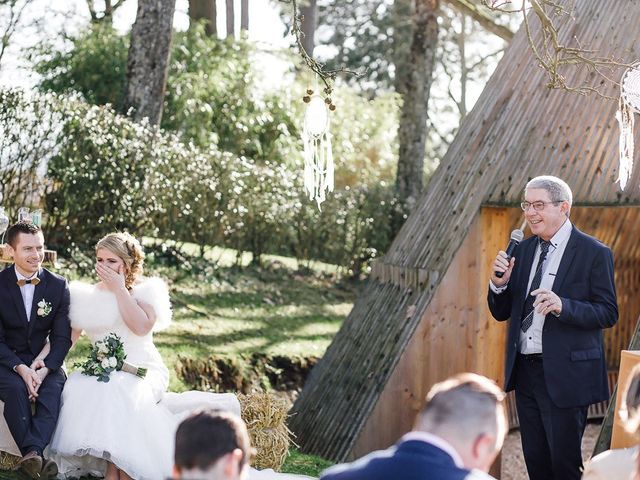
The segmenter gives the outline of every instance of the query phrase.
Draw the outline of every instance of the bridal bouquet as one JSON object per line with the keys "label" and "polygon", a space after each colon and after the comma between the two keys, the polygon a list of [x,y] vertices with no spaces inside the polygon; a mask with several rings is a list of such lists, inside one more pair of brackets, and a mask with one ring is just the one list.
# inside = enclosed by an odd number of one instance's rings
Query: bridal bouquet
{"label": "bridal bouquet", "polygon": [[126,355],[122,341],[120,337],[114,333],[110,333],[105,338],[94,343],[90,351],[88,359],[84,362],[75,363],[73,367],[78,367],[82,369],[82,373],[89,376],[96,376],[98,381],[104,382],[108,382],[110,373],[114,371],[124,371],[135,375],[143,379],[147,372],[147,368],[136,367],[125,361]]}

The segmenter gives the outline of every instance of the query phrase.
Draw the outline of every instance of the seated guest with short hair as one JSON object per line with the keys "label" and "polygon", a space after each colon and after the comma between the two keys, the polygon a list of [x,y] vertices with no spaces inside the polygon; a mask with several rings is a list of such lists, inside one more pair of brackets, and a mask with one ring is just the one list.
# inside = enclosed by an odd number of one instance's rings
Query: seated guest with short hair
{"label": "seated guest with short hair", "polygon": [[[640,479],[640,459],[638,453],[638,446],[630,448],[623,448],[605,451],[594,457],[588,462],[581,480],[631,480]],[[625,429],[630,433],[638,434],[640,422],[640,365],[636,365],[630,373],[628,383],[623,393],[620,411],[619,413],[624,423]]]}
{"label": "seated guest with short hair", "polygon": [[252,451],[246,427],[241,419],[230,413],[213,410],[201,410],[191,415],[180,424],[176,433],[174,464],[174,479],[191,480],[239,480],[247,478],[249,457]]}
{"label": "seated guest with short hair", "polygon": [[323,473],[320,480],[385,480],[392,479],[415,480],[465,480],[493,478],[486,474],[501,448],[506,434],[507,424],[504,406],[504,393],[493,381],[479,375],[464,372],[435,385],[427,395],[425,406],[419,414],[413,430],[401,438],[397,444],[387,450],[374,452],[352,463],[331,467]]}

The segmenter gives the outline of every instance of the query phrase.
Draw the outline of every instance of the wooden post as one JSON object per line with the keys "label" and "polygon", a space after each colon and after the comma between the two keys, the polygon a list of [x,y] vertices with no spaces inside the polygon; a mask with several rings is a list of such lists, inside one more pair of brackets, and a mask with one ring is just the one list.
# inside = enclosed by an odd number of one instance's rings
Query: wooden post
{"label": "wooden post", "polygon": [[[612,394],[611,399],[596,442],[592,457],[610,448],[611,438],[615,413],[616,400],[619,384],[617,384]],[[629,345],[629,350],[640,350],[640,317]]]}

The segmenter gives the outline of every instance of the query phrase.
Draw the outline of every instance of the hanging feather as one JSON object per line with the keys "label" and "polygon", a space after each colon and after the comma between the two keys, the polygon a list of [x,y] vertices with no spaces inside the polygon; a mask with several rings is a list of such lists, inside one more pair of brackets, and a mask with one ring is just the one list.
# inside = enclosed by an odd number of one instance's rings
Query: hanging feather
{"label": "hanging feather", "polygon": [[334,167],[330,132],[329,109],[324,100],[318,94],[310,97],[305,115],[302,138],[304,146],[304,187],[311,200],[315,200],[320,210],[321,204],[325,201],[327,192],[332,192],[334,188]]}
{"label": "hanging feather", "polygon": [[620,185],[621,189],[624,190],[631,176],[633,167],[634,145],[634,114],[640,112],[640,64],[636,63],[625,71],[620,82],[621,90],[619,104],[619,108],[615,115],[618,122],[620,131],[619,142],[619,173],[617,181]]}

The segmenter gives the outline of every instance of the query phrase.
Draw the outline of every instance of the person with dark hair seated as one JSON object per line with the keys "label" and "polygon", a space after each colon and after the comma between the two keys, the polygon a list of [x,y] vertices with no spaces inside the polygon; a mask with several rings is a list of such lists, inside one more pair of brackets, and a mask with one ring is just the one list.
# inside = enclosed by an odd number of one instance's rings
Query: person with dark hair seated
{"label": "person with dark hair seated", "polygon": [[244,422],[236,416],[230,413],[213,410],[201,410],[191,415],[180,424],[176,433],[174,464],[174,479],[191,480],[238,480],[247,478],[249,458],[252,454],[249,437]]}

